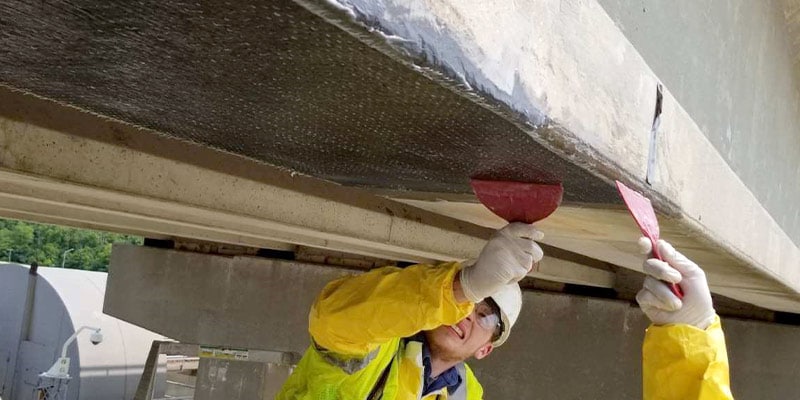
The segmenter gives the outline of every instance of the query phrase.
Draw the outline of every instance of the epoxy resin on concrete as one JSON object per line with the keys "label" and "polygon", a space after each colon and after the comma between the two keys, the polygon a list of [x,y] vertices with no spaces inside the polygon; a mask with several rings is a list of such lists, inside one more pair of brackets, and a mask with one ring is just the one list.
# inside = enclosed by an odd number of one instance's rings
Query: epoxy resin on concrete
{"label": "epoxy resin on concrete", "polygon": [[[343,184],[430,192],[469,193],[469,178],[475,176],[530,181],[564,181],[566,201],[614,203],[619,201],[611,185],[549,151],[511,122],[381,53],[291,1],[277,1],[261,4],[214,1],[209,2],[111,1],[86,0],[77,2],[55,1],[5,1],[0,6],[0,83],[168,134]],[[530,108],[528,114],[534,123],[537,110]]]}

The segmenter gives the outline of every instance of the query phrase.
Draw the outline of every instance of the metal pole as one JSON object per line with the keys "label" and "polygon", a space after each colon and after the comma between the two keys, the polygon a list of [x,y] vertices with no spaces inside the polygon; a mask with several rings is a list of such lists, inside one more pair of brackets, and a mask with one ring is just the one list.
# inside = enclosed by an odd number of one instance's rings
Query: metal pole
{"label": "metal pole", "polygon": [[[38,263],[32,262],[29,270],[26,295],[24,304],[21,328],[19,334],[16,354],[9,359],[11,366],[19,365],[19,357],[22,347],[24,341],[30,340],[31,324],[31,318],[33,310],[38,272]],[[14,391],[21,389],[14,386],[17,378],[20,372],[21,368],[14,368],[13,373],[7,374],[3,382],[0,382],[4,387],[8,389],[10,393],[2,393],[10,395],[6,398],[14,398]]]}
{"label": "metal pole", "polygon": [[61,268],[64,268],[65,266],[65,261],[66,255],[70,252],[74,250],[74,248],[70,248],[62,253],[62,259]]}
{"label": "metal pole", "polygon": [[11,254],[13,250],[14,249],[8,249],[6,250],[8,254],[8,263],[12,262],[11,261]]}

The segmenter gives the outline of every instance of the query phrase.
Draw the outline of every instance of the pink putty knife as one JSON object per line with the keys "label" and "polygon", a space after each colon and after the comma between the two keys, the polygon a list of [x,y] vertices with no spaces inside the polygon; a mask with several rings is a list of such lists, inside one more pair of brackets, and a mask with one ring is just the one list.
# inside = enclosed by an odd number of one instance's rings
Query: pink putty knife
{"label": "pink putty knife", "polygon": [[[659,239],[660,232],[658,222],[650,200],[638,192],[629,188],[619,181],[616,181],[617,188],[623,200],[641,231],[641,233],[651,241],[653,255],[660,260],[664,261],[658,250],[657,243]],[[681,289],[677,284],[665,282],[676,296],[681,299],[683,298],[683,293]]]}

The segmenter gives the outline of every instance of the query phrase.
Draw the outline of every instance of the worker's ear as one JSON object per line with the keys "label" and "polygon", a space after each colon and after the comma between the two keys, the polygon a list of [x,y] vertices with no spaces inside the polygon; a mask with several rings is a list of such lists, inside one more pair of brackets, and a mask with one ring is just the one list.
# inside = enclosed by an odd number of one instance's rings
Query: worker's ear
{"label": "worker's ear", "polygon": [[492,352],[493,348],[493,344],[490,342],[484,345],[477,350],[474,354],[475,359],[479,360],[487,356]]}

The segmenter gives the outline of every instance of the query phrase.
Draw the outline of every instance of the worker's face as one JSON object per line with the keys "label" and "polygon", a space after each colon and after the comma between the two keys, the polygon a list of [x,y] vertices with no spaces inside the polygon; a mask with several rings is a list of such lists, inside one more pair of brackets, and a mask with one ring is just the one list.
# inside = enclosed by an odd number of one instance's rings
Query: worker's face
{"label": "worker's face", "polygon": [[491,340],[495,330],[484,327],[478,321],[481,307],[477,306],[474,311],[466,318],[452,326],[441,326],[433,330],[425,332],[427,340],[433,356],[448,361],[462,361],[472,357],[480,359],[489,355],[493,348]]}

